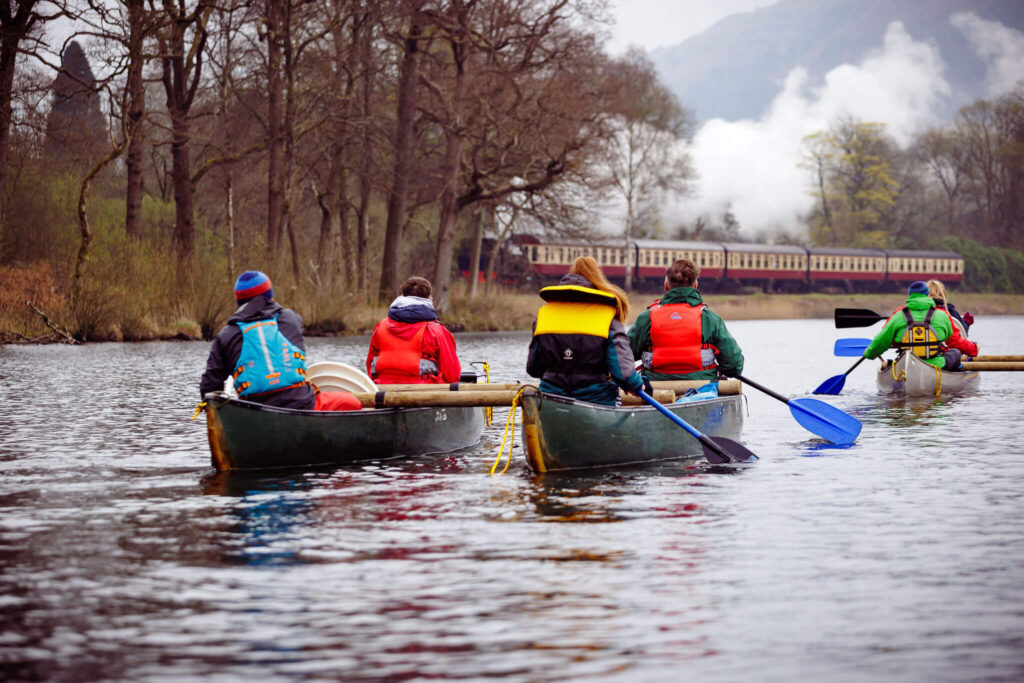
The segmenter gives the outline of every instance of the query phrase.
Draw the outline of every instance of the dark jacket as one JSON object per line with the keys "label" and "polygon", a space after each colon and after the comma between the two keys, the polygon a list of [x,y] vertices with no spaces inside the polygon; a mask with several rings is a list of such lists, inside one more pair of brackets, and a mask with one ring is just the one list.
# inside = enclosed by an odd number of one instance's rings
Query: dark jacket
{"label": "dark jacket", "polygon": [[[604,335],[576,333],[536,333],[530,345],[527,366],[528,375],[542,379],[541,390],[600,404],[613,405],[618,398],[619,387],[633,393],[642,387],[642,378],[634,369],[634,361],[622,323],[613,316]],[[570,274],[563,277],[559,284],[593,289],[593,285],[581,276]],[[567,327],[572,327],[572,321],[567,321]]]}
{"label": "dark jacket", "polygon": [[[222,390],[225,380],[235,372],[242,347],[242,333],[236,323],[268,319],[279,313],[277,320],[279,330],[286,338],[302,350],[306,351],[302,330],[302,322],[300,316],[290,309],[284,309],[277,303],[263,296],[256,296],[241,305],[228,320],[228,324],[219,332],[212,344],[205,371],[201,379],[199,389],[201,395]],[[315,392],[309,384],[255,397],[253,401],[278,407],[313,410],[315,403]]]}
{"label": "dark jacket", "polygon": [[[706,306],[701,314],[702,343],[714,345],[718,350],[716,360],[719,366],[718,370],[704,370],[678,375],[668,374],[646,371],[645,375],[653,381],[682,379],[705,380],[714,380],[718,373],[731,377],[736,377],[742,374],[744,360],[742,352],[736,341],[729,332],[722,318]],[[650,310],[641,313],[629,330],[629,339],[632,353],[638,358],[642,359],[645,352],[650,352],[652,348]],[[690,287],[677,287],[666,292],[660,301],[665,304],[687,303],[692,306],[700,305],[703,301],[701,295],[697,289]]]}

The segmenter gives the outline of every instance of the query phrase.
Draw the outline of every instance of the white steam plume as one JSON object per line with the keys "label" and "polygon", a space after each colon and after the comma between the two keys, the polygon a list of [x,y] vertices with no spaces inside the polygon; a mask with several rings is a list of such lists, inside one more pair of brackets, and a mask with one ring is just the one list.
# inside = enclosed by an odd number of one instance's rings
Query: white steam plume
{"label": "white steam plume", "polygon": [[881,49],[868,54],[859,65],[844,64],[829,71],[820,87],[809,86],[804,68],[793,69],[762,119],[730,122],[718,119],[706,122],[696,134],[691,149],[700,184],[695,198],[681,202],[674,218],[689,222],[702,213],[718,217],[730,205],[746,236],[763,230],[795,232],[800,224],[798,218],[811,208],[809,172],[801,168],[803,136],[828,128],[840,115],[849,115],[864,121],[885,123],[887,132],[900,144],[907,144],[920,129],[936,123],[933,113],[940,98],[949,97],[951,89],[943,74],[943,63],[936,49],[924,42],[913,41],[899,21],[888,25]]}
{"label": "white steam plume", "polygon": [[970,12],[956,13],[950,17],[950,23],[964,34],[979,55],[987,64],[987,73],[985,81],[987,96],[1000,95],[1012,90],[1018,81],[1024,78],[1024,33],[996,22],[984,20]]}

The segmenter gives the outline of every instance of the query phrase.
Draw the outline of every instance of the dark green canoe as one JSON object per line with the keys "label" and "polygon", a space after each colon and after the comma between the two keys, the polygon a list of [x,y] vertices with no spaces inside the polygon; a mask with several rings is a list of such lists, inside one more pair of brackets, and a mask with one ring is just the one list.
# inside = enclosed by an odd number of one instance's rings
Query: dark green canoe
{"label": "dark green canoe", "polygon": [[[703,458],[703,449],[699,441],[652,407],[613,407],[597,405],[559,396],[536,392],[522,396],[523,418],[522,436],[528,465],[537,472],[566,469],[603,467],[670,459]],[[738,394],[691,402],[665,405],[675,414],[706,435],[738,439],[742,430],[742,396]]]}
{"label": "dark green canoe", "polygon": [[449,452],[476,444],[481,437],[484,423],[484,408],[442,407],[368,409],[346,412],[324,412],[279,408],[227,397],[223,394],[211,393],[204,397],[209,441],[213,466],[219,470],[273,468],[341,464],[406,456]]}

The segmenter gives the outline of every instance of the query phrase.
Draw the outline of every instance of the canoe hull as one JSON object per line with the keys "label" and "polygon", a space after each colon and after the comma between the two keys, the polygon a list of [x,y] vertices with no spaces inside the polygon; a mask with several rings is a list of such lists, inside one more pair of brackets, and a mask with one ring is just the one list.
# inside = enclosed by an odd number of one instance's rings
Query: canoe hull
{"label": "canoe hull", "polygon": [[[662,460],[703,458],[703,449],[698,440],[652,407],[613,407],[596,405],[564,397],[538,393],[522,397],[523,415],[522,434],[528,467],[537,472],[613,466]],[[742,395],[730,395],[717,398],[665,406],[699,431],[709,435],[738,439],[742,431]]]}
{"label": "canoe hull", "polygon": [[206,395],[207,428],[213,466],[219,470],[254,469],[342,464],[407,456],[449,452],[478,443],[483,431],[484,413],[482,408],[459,407],[399,408],[342,412],[323,412],[285,409],[234,399],[218,394]]}
{"label": "canoe hull", "polygon": [[930,396],[971,392],[977,390],[980,384],[980,374],[976,372],[950,372],[938,369],[913,354],[903,353],[897,357],[896,361],[879,371],[877,375],[879,391],[903,394],[909,396]]}

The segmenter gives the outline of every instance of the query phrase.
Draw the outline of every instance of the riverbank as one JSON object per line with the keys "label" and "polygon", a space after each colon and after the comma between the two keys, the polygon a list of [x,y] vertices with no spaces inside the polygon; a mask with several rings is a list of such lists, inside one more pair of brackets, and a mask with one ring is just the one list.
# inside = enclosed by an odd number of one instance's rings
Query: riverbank
{"label": "riverbank", "polygon": [[[68,301],[48,272],[9,268],[0,270],[6,285],[0,289],[0,343],[38,343],[67,342],[72,335],[80,338],[74,317],[68,313]],[[115,307],[102,311],[101,323],[90,326],[88,341],[202,340],[204,328],[194,311],[200,309],[208,334],[215,334],[231,312],[230,294],[225,294],[220,301],[207,301],[191,310],[180,301],[151,302],[146,310],[124,310]],[[762,294],[722,295],[706,294],[705,302],[726,320],[831,318],[836,307],[867,308],[886,315],[902,303],[902,295]],[[442,317],[442,322],[455,332],[529,330],[543,301],[534,293],[503,291],[469,298],[460,282],[454,289],[450,311]],[[370,305],[359,301],[309,300],[300,293],[280,292],[281,303],[298,311],[304,320],[307,336],[333,336],[368,335],[387,310],[387,305]],[[1024,295],[956,293],[954,301],[961,312],[972,312],[977,317],[996,315],[1018,315],[1024,313]],[[631,308],[629,324],[657,298],[654,294],[634,294],[630,298]]]}

